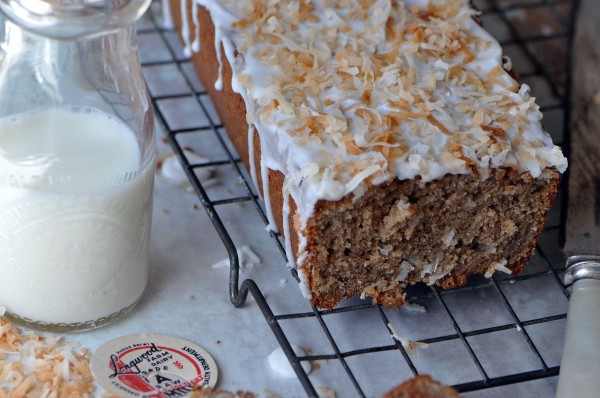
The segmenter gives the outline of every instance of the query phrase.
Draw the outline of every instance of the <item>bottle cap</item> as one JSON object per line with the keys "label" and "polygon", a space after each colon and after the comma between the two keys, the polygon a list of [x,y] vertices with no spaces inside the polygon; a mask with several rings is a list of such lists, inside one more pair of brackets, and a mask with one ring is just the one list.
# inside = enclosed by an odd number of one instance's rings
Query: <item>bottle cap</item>
{"label": "bottle cap", "polygon": [[97,382],[107,390],[124,397],[147,397],[184,396],[191,392],[194,385],[212,388],[216,385],[218,374],[216,363],[209,353],[197,345],[181,338],[165,335],[149,333],[144,333],[125,336],[114,339],[106,343],[93,353],[91,361],[91,370]]}

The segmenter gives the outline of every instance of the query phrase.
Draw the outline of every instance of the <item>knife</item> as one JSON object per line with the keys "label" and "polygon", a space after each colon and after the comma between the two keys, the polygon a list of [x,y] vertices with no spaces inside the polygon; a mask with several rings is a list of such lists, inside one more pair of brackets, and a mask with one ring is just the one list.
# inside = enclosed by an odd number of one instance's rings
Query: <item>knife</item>
{"label": "knife", "polygon": [[571,63],[570,145],[566,223],[564,233],[565,242],[564,249],[567,259],[564,281],[571,292],[567,317],[567,325],[556,398],[587,397],[600,397],[600,76],[599,72],[600,66],[600,8],[595,0],[581,0],[575,15],[574,35],[571,45]]}

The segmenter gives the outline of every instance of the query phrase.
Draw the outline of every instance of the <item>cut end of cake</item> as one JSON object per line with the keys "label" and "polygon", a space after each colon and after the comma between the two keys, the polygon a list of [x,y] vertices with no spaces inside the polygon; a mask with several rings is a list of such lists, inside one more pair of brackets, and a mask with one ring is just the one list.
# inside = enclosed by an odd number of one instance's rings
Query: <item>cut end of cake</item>
{"label": "cut end of cake", "polygon": [[484,180],[472,175],[448,175],[441,179],[425,183],[415,180],[393,181],[368,191],[356,202],[350,197],[336,203],[322,201],[306,228],[309,269],[300,265],[300,270],[306,273],[314,305],[324,308],[331,308],[344,298],[361,295],[386,306],[398,306],[404,303],[403,288],[418,282],[449,288],[464,285],[470,275],[485,274],[488,278],[496,270],[512,273],[518,273],[532,256],[537,238],[541,232],[558,186],[558,174],[552,179],[532,179],[527,173],[521,174],[501,169],[491,171],[490,177]]}

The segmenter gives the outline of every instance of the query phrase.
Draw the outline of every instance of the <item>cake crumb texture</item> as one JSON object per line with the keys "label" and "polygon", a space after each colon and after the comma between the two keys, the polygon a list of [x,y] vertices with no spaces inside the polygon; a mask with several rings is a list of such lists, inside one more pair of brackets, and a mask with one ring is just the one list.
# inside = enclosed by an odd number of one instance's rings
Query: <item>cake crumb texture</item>
{"label": "cake crumb texture", "polygon": [[329,308],[343,298],[362,293],[380,304],[396,306],[403,304],[402,287],[422,281],[448,288],[463,285],[470,275],[486,273],[492,264],[501,264],[512,273],[519,272],[533,253],[537,236],[541,233],[559,180],[532,179],[514,172],[505,172],[500,180],[492,177],[481,182],[476,176],[451,175],[422,185],[418,180],[400,181],[396,180],[369,191],[355,203],[350,197],[338,202],[322,201],[309,224],[307,269],[313,293],[313,301],[322,307]]}

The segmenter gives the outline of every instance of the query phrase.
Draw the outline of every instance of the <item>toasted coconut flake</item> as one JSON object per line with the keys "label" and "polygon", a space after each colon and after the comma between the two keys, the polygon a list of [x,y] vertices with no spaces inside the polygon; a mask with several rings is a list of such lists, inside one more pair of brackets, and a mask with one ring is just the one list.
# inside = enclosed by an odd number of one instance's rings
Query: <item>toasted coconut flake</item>
{"label": "toasted coconut flake", "polygon": [[31,331],[22,330],[16,327],[4,317],[0,316],[0,397],[87,397],[91,397],[95,391],[89,366],[90,353],[86,350],[76,351],[73,344],[51,336],[40,336]]}
{"label": "toasted coconut flake", "polygon": [[428,115],[426,119],[438,128],[445,134],[447,135],[451,135],[451,132],[440,122],[433,116],[432,115]]}
{"label": "toasted coconut flake", "polygon": [[483,125],[483,123],[480,127],[485,131],[491,132],[494,136],[502,138],[503,137],[506,135],[504,129],[497,127],[490,126],[488,125]]}

